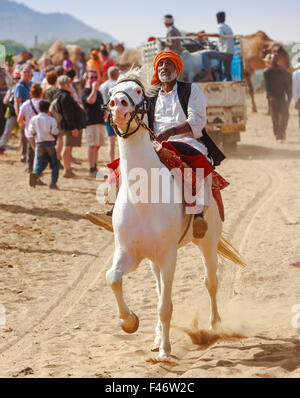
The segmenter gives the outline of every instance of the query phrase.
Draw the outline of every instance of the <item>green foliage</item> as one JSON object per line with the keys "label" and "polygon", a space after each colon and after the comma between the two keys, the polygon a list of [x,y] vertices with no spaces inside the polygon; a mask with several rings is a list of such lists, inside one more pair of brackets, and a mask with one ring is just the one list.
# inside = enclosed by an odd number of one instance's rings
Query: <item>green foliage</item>
{"label": "green foliage", "polygon": [[9,40],[2,40],[1,39],[0,44],[4,45],[6,53],[11,53],[14,55],[20,54],[23,50],[27,50],[26,46],[13,40],[7,39]]}
{"label": "green foliage", "polygon": [[13,60],[14,54],[12,53],[7,53],[6,51],[5,56],[5,60],[8,65],[8,66],[12,67],[14,64],[14,58]]}

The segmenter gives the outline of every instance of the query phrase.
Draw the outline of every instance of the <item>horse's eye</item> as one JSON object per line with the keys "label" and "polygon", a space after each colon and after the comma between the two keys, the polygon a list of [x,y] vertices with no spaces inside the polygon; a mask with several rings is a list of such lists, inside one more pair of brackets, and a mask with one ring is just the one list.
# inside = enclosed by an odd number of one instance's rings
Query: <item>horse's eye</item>
{"label": "horse's eye", "polygon": [[113,100],[111,100],[109,105],[111,108],[115,106],[115,101]]}
{"label": "horse's eye", "polygon": [[127,107],[125,106],[129,106],[128,105],[127,101],[123,99],[121,102],[122,106]]}

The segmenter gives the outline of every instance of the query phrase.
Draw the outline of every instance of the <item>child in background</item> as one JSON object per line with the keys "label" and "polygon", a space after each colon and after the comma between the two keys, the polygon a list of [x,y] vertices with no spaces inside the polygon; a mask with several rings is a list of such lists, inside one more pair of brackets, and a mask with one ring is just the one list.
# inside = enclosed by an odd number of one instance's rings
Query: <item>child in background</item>
{"label": "child in background", "polygon": [[39,105],[40,114],[32,118],[29,125],[28,134],[28,138],[33,149],[36,150],[37,161],[33,173],[30,174],[30,186],[35,188],[37,179],[38,179],[49,164],[52,172],[51,182],[49,186],[52,189],[58,189],[57,184],[59,173],[59,161],[58,161],[55,147],[56,143],[56,138],[59,132],[56,121],[49,113],[50,104],[48,101],[42,100]]}

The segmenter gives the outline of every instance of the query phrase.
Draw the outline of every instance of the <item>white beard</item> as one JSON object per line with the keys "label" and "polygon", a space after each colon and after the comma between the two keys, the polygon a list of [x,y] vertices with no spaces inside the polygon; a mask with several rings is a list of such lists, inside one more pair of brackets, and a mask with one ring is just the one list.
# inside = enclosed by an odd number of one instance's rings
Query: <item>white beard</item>
{"label": "white beard", "polygon": [[173,81],[177,79],[178,75],[177,77],[177,72],[175,71],[170,74],[172,75],[166,76],[167,75],[162,75],[162,73],[159,73],[159,80],[163,83],[168,83]]}

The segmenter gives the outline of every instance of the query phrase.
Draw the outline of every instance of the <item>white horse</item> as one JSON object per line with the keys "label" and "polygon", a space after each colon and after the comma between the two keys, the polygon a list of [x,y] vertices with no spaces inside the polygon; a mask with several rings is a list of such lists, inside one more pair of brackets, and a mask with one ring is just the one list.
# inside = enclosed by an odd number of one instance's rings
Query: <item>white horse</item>
{"label": "white horse", "polygon": [[[158,313],[159,317],[154,344],[152,351],[159,351],[158,360],[170,360],[171,347],[169,338],[170,324],[173,310],[171,294],[177,257],[177,252],[183,232],[186,228],[188,217],[184,210],[185,206],[181,203],[134,203],[133,199],[136,194],[136,183],[131,180],[135,169],[143,169],[146,175],[150,177],[152,169],[156,169],[168,176],[169,184],[167,189],[175,192],[181,190],[180,185],[172,176],[168,169],[162,164],[153,147],[147,129],[139,126],[133,116],[137,104],[141,104],[143,100],[143,88],[135,81],[121,81],[111,90],[111,97],[109,106],[113,120],[122,136],[118,138],[120,153],[120,169],[122,177],[122,181],[113,212],[113,225],[115,237],[115,250],[112,268],[106,273],[107,280],[113,291],[119,308],[121,325],[124,331],[128,333],[133,333],[138,329],[139,321],[137,317],[128,307],[123,297],[122,282],[123,276],[136,269],[142,260],[149,259],[157,283],[158,297]],[[201,249],[205,259],[205,283],[210,296],[211,306],[211,327],[215,328],[221,320],[218,311],[216,297],[218,283],[216,274],[218,262],[218,252],[233,261],[241,265],[241,260],[233,252],[221,237],[222,229],[222,223],[216,203],[214,199],[206,214],[206,219],[208,223],[208,230],[204,239],[193,242]],[[193,239],[190,231],[185,240],[186,244]],[[148,187],[150,193],[152,183],[149,178]]]}

